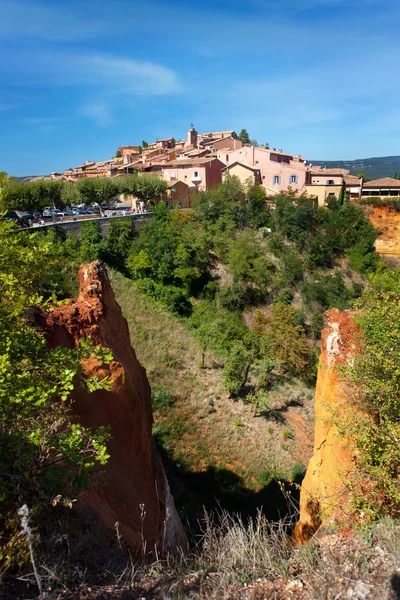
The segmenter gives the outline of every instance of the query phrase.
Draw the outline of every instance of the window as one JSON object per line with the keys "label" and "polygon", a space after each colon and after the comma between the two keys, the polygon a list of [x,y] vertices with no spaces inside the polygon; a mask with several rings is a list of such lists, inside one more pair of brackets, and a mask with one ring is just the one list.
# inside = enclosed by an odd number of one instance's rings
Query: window
{"label": "window", "polygon": [[176,172],[172,172],[171,176],[171,180],[177,179],[176,178]]}
{"label": "window", "polygon": [[272,181],[273,184],[280,184],[280,176],[273,176]]}
{"label": "window", "polygon": [[256,159],[255,164],[258,165],[259,163],[258,159],[257,161]]}
{"label": "window", "polygon": [[326,185],[334,185],[334,180],[333,180],[329,179],[331,180],[326,180]]}
{"label": "window", "polygon": [[297,184],[298,182],[298,176],[296,175],[290,175],[289,178],[289,183],[292,184]]}
{"label": "window", "polygon": [[193,178],[199,178],[199,173],[198,171],[194,171],[193,176]]}

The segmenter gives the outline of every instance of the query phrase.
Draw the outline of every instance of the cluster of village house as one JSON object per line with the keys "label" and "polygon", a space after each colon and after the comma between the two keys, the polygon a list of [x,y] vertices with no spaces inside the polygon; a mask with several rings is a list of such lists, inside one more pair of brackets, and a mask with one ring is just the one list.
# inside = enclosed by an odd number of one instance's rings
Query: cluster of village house
{"label": "cluster of village house", "polygon": [[153,172],[164,178],[168,186],[168,197],[172,204],[178,204],[184,208],[190,207],[193,193],[199,191],[212,188],[229,176],[234,174],[244,183],[250,182],[264,187],[267,197],[271,198],[282,191],[295,191],[317,199],[319,206],[325,206],[330,196],[338,197],[344,192],[356,199],[365,196],[400,196],[400,180],[385,178],[365,183],[363,179],[350,174],[349,170],[338,168],[325,168],[308,164],[300,155],[294,156],[272,148],[242,144],[234,130],[199,134],[192,125],[188,132],[187,139],[177,143],[173,138],[160,139],[144,148],[137,146],[120,146],[116,157],[103,162],[88,161],[84,164],[60,173],[52,173],[50,178],[74,181],[84,178],[108,177],[112,178],[139,172]]}

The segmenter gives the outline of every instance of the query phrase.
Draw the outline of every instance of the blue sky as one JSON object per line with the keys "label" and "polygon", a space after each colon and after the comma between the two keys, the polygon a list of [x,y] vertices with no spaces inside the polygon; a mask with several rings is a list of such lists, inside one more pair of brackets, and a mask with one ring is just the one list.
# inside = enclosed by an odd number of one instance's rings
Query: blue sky
{"label": "blue sky", "polygon": [[0,0],[0,169],[14,175],[42,174],[75,166],[89,159],[102,161],[115,153],[117,147],[168,136],[184,137],[192,120],[198,131],[247,128],[252,138],[309,159],[345,159],[400,154],[400,76],[399,0],[224,0],[176,0],[168,1],[138,0]]}

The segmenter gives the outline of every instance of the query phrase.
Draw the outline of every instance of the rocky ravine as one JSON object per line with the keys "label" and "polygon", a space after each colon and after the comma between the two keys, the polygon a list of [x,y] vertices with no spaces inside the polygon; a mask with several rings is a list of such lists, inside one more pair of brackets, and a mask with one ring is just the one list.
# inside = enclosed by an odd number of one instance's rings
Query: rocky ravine
{"label": "rocky ravine", "polygon": [[300,542],[306,542],[328,518],[343,517],[346,503],[346,490],[342,480],[342,474],[352,468],[352,455],[338,435],[337,426],[333,423],[335,414],[350,410],[346,396],[346,390],[340,374],[340,366],[346,363],[356,351],[358,329],[351,317],[355,314],[351,311],[340,312],[337,308],[327,312],[328,324],[322,333],[322,341],[315,398],[315,430],[314,453],[310,461],[301,487],[300,506],[300,519],[295,528],[295,537]]}
{"label": "rocky ravine", "polygon": [[173,550],[187,545],[186,536],[176,512],[162,463],[152,436],[151,392],[145,370],[139,363],[131,345],[127,323],[115,298],[106,271],[98,260],[81,268],[79,272],[80,288],[78,299],[39,316],[38,321],[46,336],[50,346],[76,347],[80,339],[91,338],[95,345],[102,345],[112,350],[114,360],[107,366],[94,359],[87,360],[84,365],[86,374],[100,378],[108,377],[112,382],[111,391],[99,390],[94,392],[74,391],[72,409],[78,421],[94,430],[103,425],[110,425],[111,435],[107,445],[110,458],[95,489],[83,494],[82,500],[96,508],[103,522],[113,530],[117,522],[120,533],[132,549],[141,553],[148,553],[154,550]]}

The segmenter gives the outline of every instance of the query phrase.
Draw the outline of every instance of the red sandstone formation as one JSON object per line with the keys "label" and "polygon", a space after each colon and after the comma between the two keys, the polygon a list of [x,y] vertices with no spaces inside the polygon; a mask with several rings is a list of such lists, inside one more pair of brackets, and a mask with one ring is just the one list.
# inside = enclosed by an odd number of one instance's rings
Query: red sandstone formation
{"label": "red sandstone formation", "polygon": [[295,538],[302,543],[308,540],[328,517],[343,516],[343,511],[346,501],[346,492],[341,476],[352,468],[352,455],[338,436],[337,427],[333,422],[335,413],[350,409],[346,404],[346,392],[340,374],[340,366],[346,363],[355,353],[358,330],[352,318],[352,312],[333,309],[327,312],[329,323],[322,333],[322,343],[315,399],[315,430],[314,453],[309,463],[307,471],[301,487],[300,506],[300,519],[295,528]]}
{"label": "red sandstone formation", "polygon": [[111,391],[99,390],[92,393],[84,391],[74,391],[72,410],[83,425],[95,429],[103,425],[110,425],[111,436],[107,444],[110,458],[96,488],[83,494],[83,500],[95,507],[106,525],[113,529],[118,522],[121,535],[134,550],[149,552],[155,549],[172,550],[179,546],[186,546],[186,537],[175,509],[163,466],[152,436],[151,392],[145,370],[139,363],[131,345],[127,323],[115,298],[106,271],[98,260],[79,270],[80,292],[77,300],[56,309],[38,318],[51,347],[61,346],[76,347],[80,339],[90,337],[95,345],[102,345],[112,350],[114,360],[107,366],[94,359],[87,360],[84,366],[86,374],[100,378],[109,377],[112,382]]}

